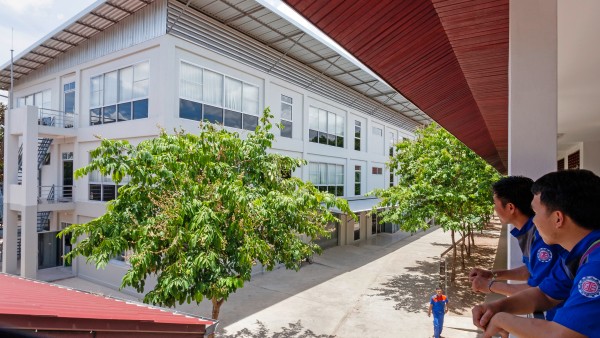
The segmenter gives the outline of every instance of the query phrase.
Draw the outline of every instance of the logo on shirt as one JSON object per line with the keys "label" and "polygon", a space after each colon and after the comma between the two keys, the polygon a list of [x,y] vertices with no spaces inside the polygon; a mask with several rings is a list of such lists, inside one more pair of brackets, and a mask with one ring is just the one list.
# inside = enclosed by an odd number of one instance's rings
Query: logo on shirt
{"label": "logo on shirt", "polygon": [[552,258],[552,253],[549,249],[545,248],[540,248],[537,252],[537,259],[541,262],[549,262]]}
{"label": "logo on shirt", "polygon": [[600,294],[600,280],[593,276],[586,276],[581,279],[578,284],[578,289],[581,294],[586,297],[591,298],[597,298]]}

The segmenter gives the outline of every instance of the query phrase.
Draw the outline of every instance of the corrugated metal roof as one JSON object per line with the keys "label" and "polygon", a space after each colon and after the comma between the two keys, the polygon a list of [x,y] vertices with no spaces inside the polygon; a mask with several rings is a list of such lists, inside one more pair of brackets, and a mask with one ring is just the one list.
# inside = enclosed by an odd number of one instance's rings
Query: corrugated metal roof
{"label": "corrugated metal roof", "polygon": [[394,89],[340,54],[297,26],[253,0],[232,1],[228,0],[215,1],[211,0],[176,0],[181,4],[196,10],[276,50],[286,56],[294,59],[314,69],[323,75],[332,79],[368,97],[373,98],[384,106],[402,114],[418,124],[427,124],[432,120],[418,108]]}
{"label": "corrugated metal roof", "polygon": [[217,322],[200,317],[181,313],[136,302],[120,300],[47,283],[6,274],[0,273],[0,324],[6,327],[29,329],[60,330],[91,330],[100,331],[104,330],[141,331],[164,332],[201,333],[214,330]]}
{"label": "corrugated metal roof", "polygon": [[[13,73],[15,81],[42,67],[70,49],[89,39],[96,34],[103,31],[151,3],[155,0],[100,0],[91,5],[18,55],[14,57]],[[0,68],[0,89],[8,90],[10,86],[10,60]]]}

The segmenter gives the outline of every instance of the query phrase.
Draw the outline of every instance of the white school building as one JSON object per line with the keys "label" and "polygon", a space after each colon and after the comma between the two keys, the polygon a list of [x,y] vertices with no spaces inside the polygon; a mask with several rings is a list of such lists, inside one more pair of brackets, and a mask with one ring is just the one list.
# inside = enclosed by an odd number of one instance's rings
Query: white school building
{"label": "white school building", "polygon": [[[2,271],[36,279],[39,270],[67,265],[61,257],[71,249],[68,239],[57,239],[57,233],[70,224],[87,222],[105,213],[106,203],[118,195],[118,187],[108,178],[95,173],[74,181],[73,171],[89,163],[89,152],[99,145],[98,136],[136,143],[157,136],[160,128],[171,130],[182,128],[191,133],[198,132],[201,119],[217,123],[244,136],[253,131],[264,108],[270,107],[274,117],[272,122],[284,124],[284,130],[274,129],[276,136],[272,151],[307,160],[309,164],[294,174],[322,189],[348,199],[352,208],[360,213],[360,222],[348,221],[343,215],[340,224],[331,225],[332,239],[322,242],[323,246],[351,244],[382,233],[399,231],[397,225],[380,223],[366,213],[377,202],[364,196],[370,190],[394,185],[394,177],[385,166],[396,141],[412,137],[415,128],[431,120],[414,105],[371,73],[357,66],[347,57],[256,1],[160,0],[102,0],[95,3],[16,57],[14,61],[14,90],[6,118],[4,195],[2,241]],[[102,272],[78,257],[68,268],[73,274],[111,286],[118,286],[128,264],[116,258]],[[0,68],[0,88],[10,89],[10,61]]]}

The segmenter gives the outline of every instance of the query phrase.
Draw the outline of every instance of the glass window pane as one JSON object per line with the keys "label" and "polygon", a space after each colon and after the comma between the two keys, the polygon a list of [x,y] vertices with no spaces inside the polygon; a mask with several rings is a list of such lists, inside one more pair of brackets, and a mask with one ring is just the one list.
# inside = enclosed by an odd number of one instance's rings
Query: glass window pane
{"label": "glass window pane", "polygon": [[93,107],[97,107],[102,105],[102,93],[103,83],[102,79],[103,79],[102,75],[100,75],[95,77],[91,78],[90,83],[90,92],[91,96],[90,101],[90,106]]}
{"label": "glass window pane", "polygon": [[319,143],[322,144],[328,144],[328,134],[323,132],[319,132]]}
{"label": "glass window pane", "polygon": [[133,67],[128,67],[123,69],[119,70],[119,102],[128,101],[132,100],[133,86]]}
{"label": "glass window pane", "polygon": [[204,113],[203,120],[205,120],[211,123],[219,124],[223,124],[223,109],[221,108],[208,105],[204,105]]}
{"label": "glass window pane", "polygon": [[292,121],[292,106],[286,103],[282,103],[281,106],[281,118],[284,119]]}
{"label": "glass window pane", "polygon": [[316,185],[319,184],[319,165],[316,163],[310,163],[309,166],[309,181]]}
{"label": "glass window pane", "polygon": [[91,171],[89,175],[89,181],[93,183],[97,183],[102,182],[102,177],[99,172],[100,171],[95,170],[93,171]]}
{"label": "glass window pane", "polygon": [[327,128],[327,132],[332,135],[335,135],[336,133],[336,116],[334,113],[330,112],[328,112]]}
{"label": "glass window pane", "polygon": [[356,151],[360,151],[361,145],[360,139],[359,138],[355,138],[354,141],[354,148]]}
{"label": "glass window pane", "polygon": [[116,122],[116,105],[110,105],[112,106],[107,106],[103,107],[103,124]]}
{"label": "glass window pane", "polygon": [[332,185],[336,184],[336,165],[332,164],[328,164],[327,167],[327,183],[328,185]]}
{"label": "glass window pane", "polygon": [[180,70],[180,97],[181,97],[197,101],[201,101],[203,96],[202,95],[202,69],[193,65],[182,62]]}
{"label": "glass window pane", "polygon": [[335,195],[338,196],[344,196],[344,187],[342,186],[338,186],[336,187],[336,191]]}
{"label": "glass window pane", "polygon": [[148,85],[149,81],[147,80],[141,80],[143,81],[138,81],[134,82],[133,87],[133,99],[145,97],[149,96],[148,95]]}
{"label": "glass window pane", "polygon": [[179,117],[181,118],[199,121],[201,120],[202,112],[202,105],[199,103],[182,99],[180,99]]}
{"label": "glass window pane", "polygon": [[42,92],[42,101],[40,107],[44,109],[50,109],[52,108],[51,101],[52,103],[51,94],[51,90],[46,90]]}
{"label": "glass window pane", "polygon": [[314,130],[318,131],[319,129],[319,113],[317,109],[313,107],[310,107],[309,110],[309,122],[308,120],[310,130]]}
{"label": "glass window pane", "polygon": [[321,132],[327,133],[327,111],[326,111],[319,109],[319,126],[318,130]]}
{"label": "glass window pane", "polygon": [[344,137],[342,136],[336,136],[336,146],[342,148],[344,147]]}
{"label": "glass window pane", "polygon": [[32,95],[30,95],[25,98],[26,104],[28,106],[34,106],[34,96]]}
{"label": "glass window pane", "polygon": [[126,102],[128,103],[124,103],[117,105],[117,111],[118,121],[124,121],[131,120],[132,116],[131,117],[132,109],[131,110],[132,103],[130,102]]}
{"label": "glass window pane", "polygon": [[109,106],[107,105],[112,105],[117,103],[117,79],[118,81],[117,71],[113,71],[105,74],[104,77],[104,105]]}
{"label": "glass window pane", "polygon": [[98,184],[90,184],[89,187],[89,200],[101,201],[102,200],[101,197],[102,186]]}
{"label": "glass window pane", "polygon": [[327,184],[327,164],[323,163],[319,163],[319,184],[323,185]]}
{"label": "glass window pane", "polygon": [[283,120],[281,122],[283,128],[281,131],[281,136],[283,137],[292,138],[292,122]]}
{"label": "glass window pane", "polygon": [[287,103],[291,105],[293,102],[292,98],[288,96],[284,95],[281,95],[281,101]]}
{"label": "glass window pane", "polygon": [[103,192],[102,193],[102,199],[103,201],[107,201],[114,200],[116,197],[116,186],[114,185],[108,184],[104,184],[102,188]]}
{"label": "glass window pane", "polygon": [[72,92],[65,93],[64,96],[64,112],[67,113],[74,113],[75,99],[75,92],[71,91]]}
{"label": "glass window pane", "polygon": [[149,78],[149,62],[145,62],[134,65],[134,82],[145,80]]}
{"label": "glass window pane", "polygon": [[90,109],[90,125],[96,125],[101,124],[101,108]]}
{"label": "glass window pane", "polygon": [[255,131],[257,126],[258,126],[258,120],[259,120],[258,116],[254,116],[245,114],[243,114],[243,129],[249,130],[251,131]]}
{"label": "glass window pane", "polygon": [[224,94],[225,98],[225,108],[237,111],[242,111],[242,82],[240,81],[225,77],[225,90]]}
{"label": "glass window pane", "polygon": [[259,115],[259,91],[258,87],[243,83],[243,112],[254,115]]}
{"label": "glass window pane", "polygon": [[228,110],[225,110],[224,123],[225,126],[230,127],[242,129],[242,113],[232,111]]}
{"label": "glass window pane", "polygon": [[332,146],[336,146],[337,144],[336,136],[333,134],[327,134],[328,141],[327,144]]}
{"label": "glass window pane", "polygon": [[318,136],[318,131],[310,129],[309,132],[309,142],[319,143]]}
{"label": "glass window pane", "polygon": [[203,92],[204,102],[210,105],[214,106],[223,107],[223,75],[207,70],[203,70]]}
{"label": "glass window pane", "polygon": [[340,116],[336,116],[336,135],[341,136],[345,135],[344,134],[344,117]]}
{"label": "glass window pane", "polygon": [[148,99],[143,99],[145,100],[141,100],[135,101],[133,103],[133,119],[137,119],[146,118],[148,117]]}
{"label": "glass window pane", "polygon": [[344,166],[340,165],[337,165],[336,168],[336,184],[341,185],[345,184],[344,183]]}

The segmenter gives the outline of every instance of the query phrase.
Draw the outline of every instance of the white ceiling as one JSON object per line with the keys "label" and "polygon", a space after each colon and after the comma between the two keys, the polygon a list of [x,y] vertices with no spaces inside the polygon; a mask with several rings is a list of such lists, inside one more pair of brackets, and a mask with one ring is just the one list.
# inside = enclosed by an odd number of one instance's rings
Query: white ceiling
{"label": "white ceiling", "polygon": [[582,141],[600,141],[600,21],[597,16],[600,11],[600,0],[558,0],[558,131],[559,135],[558,144],[558,152],[565,151]]}

